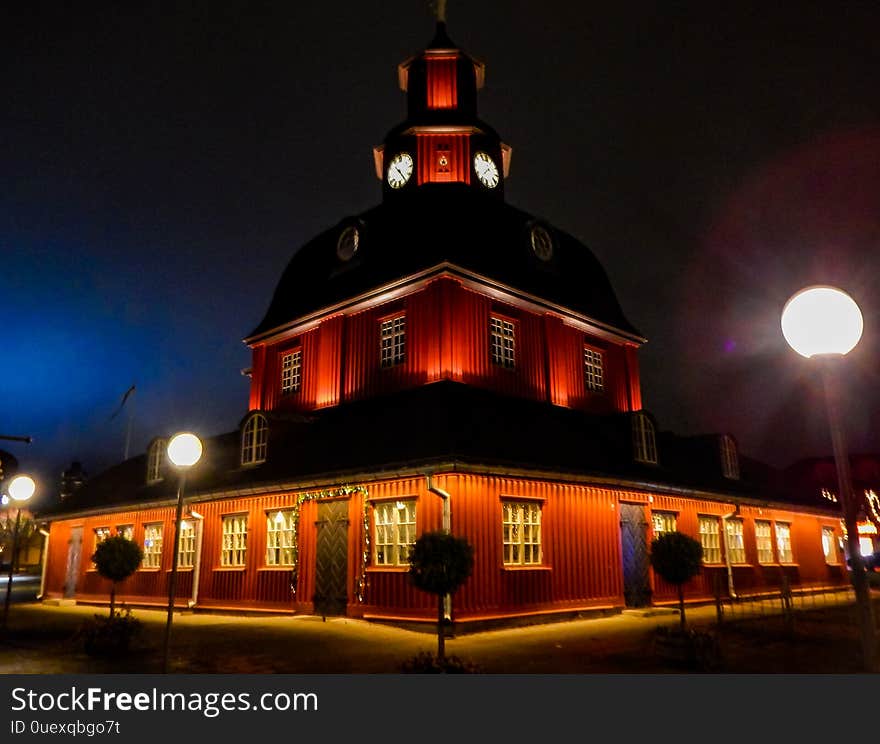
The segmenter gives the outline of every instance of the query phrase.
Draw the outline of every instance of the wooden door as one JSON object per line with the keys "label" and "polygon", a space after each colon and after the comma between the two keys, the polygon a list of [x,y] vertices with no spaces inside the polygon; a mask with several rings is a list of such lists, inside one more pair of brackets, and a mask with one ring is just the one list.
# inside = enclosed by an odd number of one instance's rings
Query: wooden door
{"label": "wooden door", "polygon": [[316,526],[317,530],[316,547],[314,610],[317,615],[345,615],[348,597],[347,592],[348,521],[349,499],[318,502]]}
{"label": "wooden door", "polygon": [[71,534],[68,544],[68,550],[65,581],[64,588],[64,598],[70,598],[75,595],[79,572],[81,557],[83,533],[83,526],[71,528]]}
{"label": "wooden door", "polygon": [[623,563],[625,603],[627,607],[641,607],[650,605],[651,599],[647,537],[647,523],[644,506],[639,504],[627,504],[623,503],[620,510],[621,542]]}

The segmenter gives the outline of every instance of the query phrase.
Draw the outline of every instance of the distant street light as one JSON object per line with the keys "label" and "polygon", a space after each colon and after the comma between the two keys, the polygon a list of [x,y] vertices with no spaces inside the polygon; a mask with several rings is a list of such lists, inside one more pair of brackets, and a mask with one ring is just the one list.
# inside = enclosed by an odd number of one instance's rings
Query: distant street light
{"label": "distant street light", "polygon": [[839,372],[844,356],[856,346],[861,337],[863,329],[863,318],[858,306],[848,294],[837,288],[826,286],[813,286],[802,290],[789,299],[783,310],[781,319],[783,334],[791,347],[801,355],[809,358],[816,357],[822,377],[841,502],[847,534],[847,547],[860,623],[864,667],[868,671],[874,671],[876,664],[876,630],[871,603],[869,583],[859,546],[857,527],[857,505],[853,492],[849,461],[845,443],[840,411],[841,394]]}
{"label": "distant street light", "polygon": [[6,630],[12,589],[14,565],[18,547],[21,511],[24,503],[32,497],[36,489],[36,484],[30,476],[24,475],[18,475],[9,482],[7,492],[12,501],[19,503],[14,527],[11,554],[9,565],[2,623],[2,631]]}
{"label": "distant street light", "polygon": [[168,673],[169,647],[177,580],[179,547],[183,500],[187,471],[200,460],[203,450],[202,443],[196,435],[188,432],[184,432],[173,436],[167,445],[167,454],[170,461],[180,472],[178,484],[176,509],[174,523],[174,535],[172,559],[172,568],[169,585],[166,625],[164,642],[163,671]]}

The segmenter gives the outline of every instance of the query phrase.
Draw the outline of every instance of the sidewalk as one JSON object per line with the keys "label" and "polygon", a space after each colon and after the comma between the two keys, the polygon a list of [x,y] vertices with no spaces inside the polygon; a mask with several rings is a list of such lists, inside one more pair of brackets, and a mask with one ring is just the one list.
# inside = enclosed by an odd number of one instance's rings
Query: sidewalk
{"label": "sidewalk", "polygon": [[[436,636],[349,618],[322,618],[312,616],[256,617],[204,614],[175,614],[172,636],[172,671],[190,673],[399,673],[401,664],[421,651],[436,651]],[[651,650],[655,628],[678,624],[677,611],[643,616],[629,614],[476,633],[447,640],[447,653],[474,663],[485,673],[660,673],[689,671],[662,663]],[[852,673],[860,671],[858,635],[850,604],[796,612],[793,636],[777,615],[745,619],[723,626],[720,635],[723,663],[720,672]],[[13,606],[9,615],[9,631],[0,648],[0,673],[160,673],[165,611],[137,609],[134,614],[143,624],[143,631],[125,658],[95,660],[70,640],[83,620],[107,612],[106,608],[81,606],[62,607],[29,604]],[[713,629],[716,620],[714,606],[688,608],[687,618],[690,628]]]}

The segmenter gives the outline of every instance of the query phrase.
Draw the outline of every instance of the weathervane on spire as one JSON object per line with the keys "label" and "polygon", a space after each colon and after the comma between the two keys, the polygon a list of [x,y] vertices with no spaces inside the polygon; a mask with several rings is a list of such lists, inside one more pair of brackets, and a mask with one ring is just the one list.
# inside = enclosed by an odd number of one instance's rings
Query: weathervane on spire
{"label": "weathervane on spire", "polygon": [[447,4],[446,0],[432,0],[430,3],[436,17],[438,23],[446,23],[446,6]]}

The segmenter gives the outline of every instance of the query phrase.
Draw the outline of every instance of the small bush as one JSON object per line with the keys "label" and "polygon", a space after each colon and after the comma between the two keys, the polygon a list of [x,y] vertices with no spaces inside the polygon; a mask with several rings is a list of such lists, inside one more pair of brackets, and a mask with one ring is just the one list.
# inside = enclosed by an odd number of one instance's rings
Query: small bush
{"label": "small bush", "polygon": [[481,673],[481,669],[475,664],[462,659],[456,656],[445,656],[441,658],[437,655],[429,652],[422,652],[407,661],[401,666],[402,673],[415,674],[474,674]]}
{"label": "small bush", "polygon": [[93,656],[108,655],[123,653],[129,649],[132,640],[141,628],[141,622],[133,617],[130,608],[123,608],[109,617],[104,615],[95,615],[93,619],[85,621],[77,633],[77,638],[82,641],[86,653]]}

